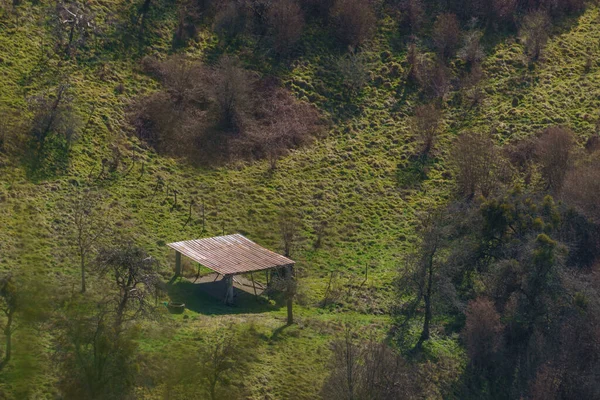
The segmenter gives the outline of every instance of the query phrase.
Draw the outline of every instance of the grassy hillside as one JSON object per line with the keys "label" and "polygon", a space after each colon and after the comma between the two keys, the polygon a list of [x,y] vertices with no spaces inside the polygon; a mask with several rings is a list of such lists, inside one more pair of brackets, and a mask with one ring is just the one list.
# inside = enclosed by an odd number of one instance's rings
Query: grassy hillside
{"label": "grassy hillside", "polygon": [[[493,132],[499,144],[531,135],[548,125],[565,124],[575,130],[581,143],[596,133],[600,100],[600,13],[596,6],[556,28],[542,62],[530,68],[524,58],[522,46],[512,37],[493,38],[499,43],[489,48],[484,63],[483,102],[467,108],[455,91],[444,100],[444,128],[425,181],[407,188],[397,182],[416,151],[416,140],[408,126],[413,107],[423,100],[405,84],[405,46],[399,44],[396,22],[389,16],[381,15],[376,36],[366,47],[372,78],[360,95],[346,96],[333,57],[343,53],[321,26],[309,25],[300,45],[302,51],[289,62],[278,62],[254,49],[252,41],[222,45],[207,26],[200,26],[198,41],[174,50],[171,45],[177,14],[173,2],[160,3],[149,15],[143,46],[123,40],[116,27],[134,14],[137,6],[127,1],[107,0],[91,5],[108,41],[89,44],[76,56],[67,60],[53,50],[54,39],[46,3],[24,3],[14,9],[6,1],[0,8],[0,106],[11,123],[32,117],[28,99],[54,89],[60,81],[70,84],[80,128],[65,170],[35,175],[18,158],[0,154],[0,269],[25,271],[41,281],[59,285],[65,291],[77,291],[79,268],[65,210],[84,187],[102,187],[109,195],[111,225],[119,240],[136,242],[160,260],[165,279],[171,276],[174,259],[165,242],[238,232],[271,249],[280,250],[278,216],[282,209],[292,209],[302,217],[302,240],[291,256],[300,264],[302,293],[298,325],[283,330],[285,310],[270,304],[249,304],[231,310],[204,300],[183,316],[168,316],[158,323],[146,322],[140,338],[142,350],[157,355],[174,347],[192,348],[217,325],[240,324],[254,325],[264,338],[245,383],[254,399],[315,398],[327,371],[328,343],[346,320],[369,327],[383,335],[389,327],[388,309],[393,297],[391,281],[402,262],[402,255],[413,246],[421,213],[450,197],[454,179],[446,160],[448,147],[456,135],[467,130]],[[176,51],[210,63],[226,52],[237,54],[246,67],[277,77],[301,100],[315,104],[331,122],[326,136],[284,157],[273,172],[266,161],[244,162],[215,168],[195,167],[184,161],[159,156],[135,139],[127,116],[133,100],[158,88],[157,82],[142,72],[140,62],[147,54],[163,58]],[[320,308],[331,272],[336,272],[345,293],[337,306]],[[33,382],[29,392],[51,399],[52,368],[45,368]],[[314,249],[315,227],[325,220],[328,227],[322,248]],[[115,171],[100,176],[103,160],[121,159]],[[462,355],[451,343],[442,343],[432,351],[455,351],[455,358]],[[202,233],[201,204],[205,207],[206,231]],[[360,286],[366,266],[370,269],[367,284]],[[191,221],[187,223],[191,200]]]}

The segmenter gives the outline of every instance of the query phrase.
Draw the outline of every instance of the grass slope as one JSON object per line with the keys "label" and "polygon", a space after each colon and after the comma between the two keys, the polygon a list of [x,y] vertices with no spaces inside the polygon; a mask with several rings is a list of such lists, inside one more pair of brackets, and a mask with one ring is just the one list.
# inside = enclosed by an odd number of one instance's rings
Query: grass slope
{"label": "grass slope", "polygon": [[[477,107],[465,110],[452,92],[445,108],[445,131],[436,150],[437,162],[429,169],[427,178],[419,187],[401,188],[397,181],[398,165],[407,161],[415,148],[415,139],[408,130],[408,119],[419,96],[406,90],[403,79],[404,53],[397,50],[394,21],[383,17],[376,38],[366,47],[372,64],[373,79],[360,95],[348,101],[329,55],[339,53],[321,29],[311,26],[303,41],[304,52],[289,65],[274,64],[245,49],[245,43],[230,46],[248,66],[265,73],[275,74],[300,98],[318,105],[333,122],[328,136],[283,158],[272,173],[264,161],[212,169],[195,168],[146,150],[128,134],[127,107],[133,99],[156,88],[156,83],[140,72],[138,52],[117,47],[94,47],[77,61],[58,58],[51,48],[53,41],[44,6],[26,3],[13,12],[7,4],[0,7],[0,105],[18,111],[23,119],[29,117],[27,98],[53,88],[63,75],[72,86],[82,127],[87,126],[73,149],[68,170],[56,176],[33,180],[22,166],[3,157],[0,172],[0,268],[26,270],[42,280],[57,282],[67,290],[77,287],[79,277],[75,250],[71,245],[64,205],[70,202],[78,188],[89,185],[103,187],[111,196],[111,218],[118,236],[143,246],[161,261],[167,278],[174,258],[163,244],[188,238],[239,232],[272,249],[279,249],[277,217],[282,208],[293,209],[302,215],[304,241],[294,254],[303,272],[304,301],[298,312],[300,325],[283,330],[284,310],[274,307],[262,313],[252,313],[252,304],[231,314],[208,304],[203,312],[186,311],[187,318],[175,316],[159,324],[146,325],[141,345],[147,352],[158,352],[175,343],[190,347],[213,323],[253,323],[265,332],[264,345],[257,350],[259,357],[245,383],[255,399],[314,398],[326,372],[327,344],[344,319],[371,326],[384,332],[389,319],[382,314],[391,298],[391,280],[403,254],[412,247],[420,213],[448,197],[452,187],[452,177],[443,161],[453,137],[464,130],[495,131],[500,143],[531,134],[552,123],[571,126],[583,141],[594,133],[600,103],[600,28],[598,8],[592,8],[558,32],[546,50],[544,62],[531,69],[523,62],[522,46],[510,39],[494,47],[484,62],[486,99]],[[175,19],[174,6],[164,3],[148,20],[154,36],[144,51],[163,57],[172,52],[170,44]],[[360,283],[366,266],[370,267],[367,285],[350,287],[339,308],[318,309],[332,270],[342,274],[341,284]],[[183,50],[191,56],[213,61],[224,50],[206,28],[201,29],[199,40]],[[112,12],[124,15],[135,9],[127,2],[109,0],[94,6],[100,20],[107,21]],[[111,159],[117,153],[124,159],[118,172],[97,180],[102,158]],[[327,220],[329,229],[323,248],[314,250],[314,225]],[[205,202],[207,231],[201,232],[200,203]],[[49,396],[44,378],[36,391]],[[191,223],[186,224],[191,199],[194,203]],[[178,190],[177,204],[165,188]],[[166,186],[154,194],[159,179]],[[170,329],[169,341],[159,334]]]}

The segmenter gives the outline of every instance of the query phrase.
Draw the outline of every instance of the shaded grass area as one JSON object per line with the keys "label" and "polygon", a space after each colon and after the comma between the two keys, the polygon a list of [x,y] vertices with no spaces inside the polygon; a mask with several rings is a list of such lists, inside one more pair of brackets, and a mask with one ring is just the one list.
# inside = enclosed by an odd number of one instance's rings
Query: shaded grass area
{"label": "shaded grass area", "polygon": [[[0,269],[28,268],[35,275],[71,290],[79,280],[75,251],[64,206],[80,188],[94,186],[110,194],[111,224],[117,241],[134,241],[161,261],[163,275],[167,281],[175,258],[164,243],[199,237],[238,232],[273,250],[280,250],[277,219],[282,208],[292,209],[302,215],[302,240],[292,254],[299,266],[303,296],[297,309],[299,325],[283,329],[286,309],[263,300],[245,299],[232,309],[184,282],[171,286],[171,299],[187,303],[187,313],[147,327],[141,345],[148,352],[161,351],[171,341],[192,346],[196,338],[217,323],[255,324],[266,333],[257,362],[247,382],[254,398],[314,398],[327,371],[328,343],[339,331],[342,320],[370,326],[382,333],[390,326],[385,314],[393,300],[392,280],[405,252],[412,248],[420,213],[450,197],[453,179],[445,161],[452,139],[463,130],[492,131],[501,143],[528,136],[553,123],[572,127],[582,142],[595,133],[600,105],[600,33],[597,8],[590,9],[550,42],[542,63],[530,69],[523,60],[522,47],[512,39],[495,45],[485,62],[484,100],[478,107],[464,108],[452,92],[445,108],[445,130],[435,151],[435,161],[423,166],[414,160],[416,141],[408,127],[411,109],[422,100],[404,84],[405,53],[394,44],[396,25],[385,18],[374,41],[366,46],[372,65],[372,79],[359,95],[348,96],[334,67],[334,56],[342,52],[320,28],[311,26],[303,39],[301,56],[278,64],[237,44],[224,48],[205,26],[198,39],[183,51],[191,56],[214,62],[225,50],[237,52],[245,64],[263,73],[275,74],[299,98],[317,105],[333,121],[329,135],[310,147],[293,151],[270,173],[266,161],[205,170],[156,155],[130,136],[127,112],[130,102],[156,88],[156,83],[140,72],[139,62],[144,53],[163,57],[170,53],[175,14],[164,3],[150,16],[143,46],[137,46],[133,31],[110,31],[114,39],[71,61],[54,56],[51,35],[45,24],[44,7],[25,3],[15,16],[4,6],[0,15],[0,104],[19,111],[23,119],[31,118],[26,99],[67,79],[76,94],[75,108],[85,128],[73,148],[66,173],[34,184],[17,162],[0,154]],[[96,7],[101,19],[120,10],[131,20],[134,5],[110,0]],[[341,289],[338,298],[325,308],[319,308],[333,272]],[[118,156],[121,162],[117,170],[101,174],[102,159],[112,160]],[[328,228],[321,247],[316,249],[316,226],[326,220]],[[432,353],[455,349],[453,344],[433,342]],[[199,205],[205,204],[205,227],[203,231]],[[361,286],[367,266],[369,273],[367,283]]]}

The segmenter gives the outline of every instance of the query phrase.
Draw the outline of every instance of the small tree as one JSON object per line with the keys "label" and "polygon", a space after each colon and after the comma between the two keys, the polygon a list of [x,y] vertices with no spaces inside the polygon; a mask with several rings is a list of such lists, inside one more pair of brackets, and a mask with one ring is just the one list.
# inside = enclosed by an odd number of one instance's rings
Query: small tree
{"label": "small tree", "polygon": [[215,80],[213,88],[213,94],[217,107],[217,113],[222,126],[226,130],[234,132],[238,132],[242,130],[246,119],[246,115],[251,109],[251,102],[252,84],[256,81],[249,71],[242,69],[234,58],[226,56],[220,60],[218,66],[215,70]]}
{"label": "small tree", "polygon": [[526,16],[523,21],[520,31],[520,36],[525,48],[525,51],[530,61],[533,62],[537,61],[540,57],[545,46],[549,38],[549,32],[551,27],[551,23],[550,19],[545,11],[538,10]]}
{"label": "small tree", "polygon": [[332,354],[330,359],[329,368],[330,372],[321,390],[321,395],[324,400],[344,400],[367,399],[377,400],[398,399],[412,399],[421,398],[422,394],[418,385],[418,371],[410,365],[398,354],[386,344],[369,341],[361,341],[350,327],[346,326],[343,336],[331,343]]}
{"label": "small tree", "polygon": [[303,31],[305,22],[303,13],[298,3],[294,0],[278,0],[271,5],[267,13],[267,17],[268,23],[272,30],[275,51],[280,54],[284,54],[290,51],[299,40]]}
{"label": "small tree", "polygon": [[336,66],[342,77],[344,85],[351,94],[356,94],[360,93],[369,80],[369,73],[370,67],[367,54],[363,52],[358,52],[352,49],[347,53],[342,55],[337,59]]}
{"label": "small tree", "polygon": [[505,173],[503,160],[500,155],[492,140],[485,135],[468,132],[463,134],[459,137],[452,150],[451,157],[451,162],[454,168],[456,175],[456,179],[459,193],[467,198],[473,198],[478,191],[487,198],[497,187],[498,183]]}
{"label": "small tree", "polygon": [[376,17],[369,0],[335,0],[331,12],[331,16],[334,21],[338,38],[344,45],[355,47],[361,44],[370,38],[375,31]]}
{"label": "small tree", "polygon": [[245,32],[248,24],[249,14],[244,2],[240,2],[233,0],[222,3],[224,4],[217,13],[214,20],[213,29],[217,35],[227,41],[231,41],[241,35]]}
{"label": "small tree", "polygon": [[562,199],[569,205],[574,207],[585,216],[596,224],[600,226],[600,207],[598,207],[598,200],[600,197],[600,154],[594,159],[588,162],[583,162],[575,168],[570,168],[565,177],[562,192]]}
{"label": "small tree", "polygon": [[442,14],[437,17],[433,27],[432,39],[439,57],[446,59],[453,58],[460,43],[461,34],[459,22],[455,14]]}
{"label": "small tree", "polygon": [[483,32],[479,30],[469,30],[463,37],[463,44],[458,53],[458,57],[464,61],[470,68],[474,65],[478,65],[483,59],[485,55],[481,43],[481,39],[483,36]]}
{"label": "small tree", "polygon": [[101,250],[97,259],[97,269],[100,274],[110,276],[114,281],[117,291],[116,295],[113,300],[115,304],[115,326],[118,331],[125,321],[133,320],[141,316],[146,318],[152,314],[153,308],[151,301],[157,289],[157,263],[153,258],[148,256],[143,249],[130,245],[118,248]]}
{"label": "small tree", "polygon": [[69,85],[61,84],[56,89],[55,93],[40,96],[30,99],[29,104],[30,109],[34,112],[34,116],[29,126],[29,163],[32,170],[37,171],[46,168],[57,169],[61,167],[66,167],[65,161],[68,155],[71,145],[75,138],[78,123],[72,108],[72,97],[69,92]]}
{"label": "small tree", "polygon": [[115,326],[113,310],[104,302],[97,303],[81,297],[80,301],[71,302],[67,307],[63,316],[59,319],[55,329],[58,333],[56,337],[54,358],[60,368],[58,386],[66,398],[79,399],[124,399],[128,397],[133,387],[136,367],[136,353],[135,330],[119,329]]}
{"label": "small tree", "polygon": [[492,355],[500,349],[503,327],[500,320],[500,316],[496,311],[493,303],[489,300],[485,298],[477,298],[469,303],[466,315],[466,321],[463,334],[469,356],[470,362],[475,366],[480,368],[490,364]]}
{"label": "small tree", "polygon": [[56,32],[59,41],[58,45],[64,48],[64,52],[67,57],[73,56],[80,47],[84,46],[88,39],[98,31],[95,21],[95,15],[89,10],[87,6],[76,2],[70,3],[59,1],[56,5]]}
{"label": "small tree", "polygon": [[81,282],[81,292],[86,293],[86,270],[88,258],[109,228],[109,218],[101,203],[102,198],[98,193],[91,191],[86,191],[77,197],[68,212],[68,216],[73,227],[75,242],[79,255],[80,260]]}
{"label": "small tree", "polygon": [[568,129],[561,127],[550,127],[545,130],[539,138],[536,147],[536,155],[542,170],[542,174],[548,185],[549,189],[555,192],[559,192],[563,186],[564,180],[571,162],[574,145],[573,133]]}
{"label": "small tree", "polygon": [[400,326],[402,330],[407,331],[412,321],[422,312],[423,318],[421,333],[414,349],[419,350],[425,341],[429,340],[433,315],[434,305],[439,299],[441,293],[440,289],[449,276],[449,270],[444,256],[446,243],[449,234],[441,213],[427,215],[420,236],[420,241],[418,251],[408,257],[406,266],[399,276],[398,287],[402,298],[408,297],[409,301],[403,301],[399,309],[401,317]]}
{"label": "small tree", "polygon": [[438,134],[440,125],[442,121],[442,112],[435,104],[428,104],[426,105],[421,105],[416,107],[411,126],[416,136],[419,137],[422,144],[421,155],[428,156],[433,147]]}
{"label": "small tree", "polygon": [[0,372],[4,369],[10,361],[12,356],[12,338],[13,334],[16,329],[15,318],[16,314],[20,307],[19,294],[16,286],[11,275],[5,275],[0,278],[0,309],[3,313],[6,320],[3,327],[2,332],[5,338],[5,346],[2,359],[0,361]]}

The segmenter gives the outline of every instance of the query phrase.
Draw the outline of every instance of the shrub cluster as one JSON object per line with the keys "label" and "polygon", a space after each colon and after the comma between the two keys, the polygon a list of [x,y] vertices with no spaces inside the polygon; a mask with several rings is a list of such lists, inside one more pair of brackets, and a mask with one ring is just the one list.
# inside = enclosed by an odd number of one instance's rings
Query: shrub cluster
{"label": "shrub cluster", "polygon": [[254,73],[241,67],[234,58],[223,57],[216,66],[212,67],[180,57],[174,57],[163,62],[152,60],[146,62],[147,69],[155,75],[162,84],[162,90],[140,100],[135,107],[134,124],[138,136],[161,153],[184,157],[202,164],[210,164],[230,161],[268,158],[274,168],[276,160],[289,150],[304,145],[319,133],[322,123],[319,113],[311,106],[297,100],[286,90],[280,87],[274,78],[260,78]]}

